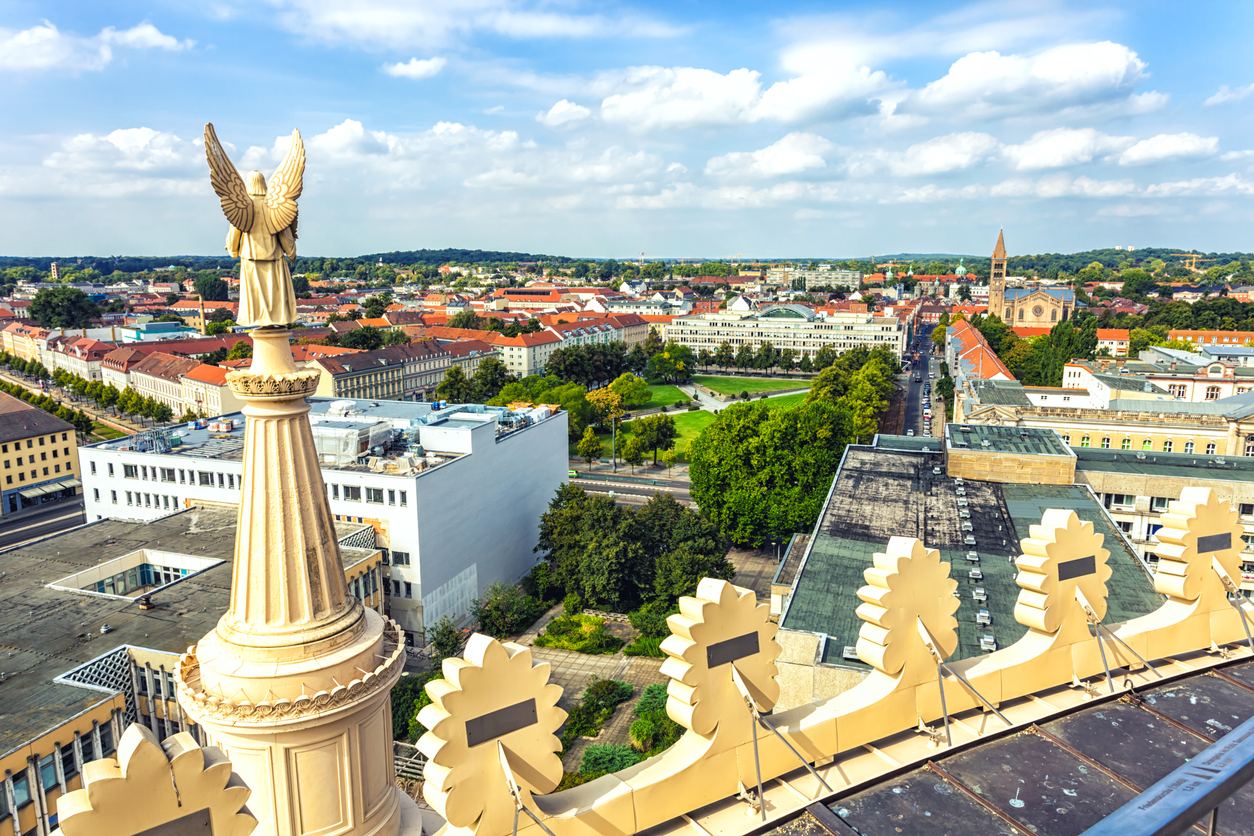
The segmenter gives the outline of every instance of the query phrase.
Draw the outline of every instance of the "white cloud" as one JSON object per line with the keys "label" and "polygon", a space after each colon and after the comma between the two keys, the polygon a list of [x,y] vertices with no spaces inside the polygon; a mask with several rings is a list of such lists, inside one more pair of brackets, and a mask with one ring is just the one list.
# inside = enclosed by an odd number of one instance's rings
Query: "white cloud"
{"label": "white cloud", "polygon": [[826,139],[813,133],[795,132],[787,135],[768,147],[752,152],[734,152],[709,159],[705,169],[705,174],[723,177],[761,178],[797,174],[808,170],[825,168],[826,164],[824,157],[835,147]]}
{"label": "white cloud", "polygon": [[550,127],[557,127],[583,121],[591,116],[591,109],[563,99],[553,105],[548,111],[537,116],[537,120]]}
{"label": "white cloud", "polygon": [[439,56],[427,59],[410,58],[409,62],[384,64],[382,68],[384,72],[392,76],[413,79],[423,79],[431,77],[437,74],[446,66],[447,62],[445,58]]}
{"label": "white cloud", "polygon": [[1242,87],[1231,88],[1227,85],[1221,85],[1217,92],[1204,101],[1204,105],[1211,106],[1242,100],[1254,92],[1254,84],[1250,84]]}
{"label": "white cloud", "polygon": [[163,33],[147,22],[122,31],[109,26],[93,37],[81,37],[64,33],[50,22],[44,20],[43,24],[19,31],[0,28],[0,70],[27,71],[55,69],[66,69],[74,71],[99,71],[113,60],[114,46],[132,49],[160,49],[170,51],[180,51],[194,46],[194,40],[181,41]]}
{"label": "white cloud", "polygon": [[[1120,44],[1105,42],[1054,47],[1033,55],[1003,55],[997,51],[972,52],[954,62],[945,76],[910,94],[899,106],[899,110],[954,117],[978,118],[1049,112],[1129,99],[1134,88],[1146,77],[1144,64],[1135,52]],[[1157,102],[1156,98],[1137,104],[1142,107]]]}
{"label": "white cloud", "polygon": [[407,50],[416,42],[444,46],[480,30],[515,38],[580,38],[614,36],[670,37],[683,31],[651,18],[632,16],[612,17],[600,14],[581,14],[558,11],[563,5],[530,0],[364,0],[350,4],[340,0],[267,0],[277,10],[280,24],[290,30],[320,41],[342,45],[346,42],[369,49],[384,47]]}
{"label": "white cloud", "polygon": [[776,120],[784,122],[795,122],[821,117],[836,117],[871,114],[878,111],[874,101],[900,85],[892,82],[884,72],[841,62],[822,67],[788,80],[775,83],[763,93],[753,110],[754,120]]}
{"label": "white cloud", "polygon": [[1135,142],[1135,138],[1110,136],[1091,128],[1076,129],[1066,128],[1039,131],[1022,144],[1006,146],[1003,150],[1003,155],[1017,170],[1031,170],[1061,167],[1090,162],[1095,158],[1125,150]]}
{"label": "white cloud", "polygon": [[1086,177],[1073,178],[1065,172],[1044,176],[1036,181],[1026,178],[1013,178],[994,185],[988,189],[988,196],[993,197],[1023,197],[1054,198],[1070,196],[1100,198],[1124,196],[1137,193],[1139,189],[1134,181],[1126,179],[1120,180],[1097,180]]}
{"label": "white cloud", "polygon": [[1254,182],[1236,173],[1219,177],[1199,178],[1188,180],[1153,184],[1147,187],[1145,195],[1157,197],[1192,196],[1240,195],[1248,196],[1254,195]]}
{"label": "white cloud", "polygon": [[709,70],[687,67],[644,66],[627,69],[621,78],[621,86],[629,90],[608,96],[602,101],[601,112],[605,121],[624,125],[634,130],[641,131],[657,128],[688,128],[703,125],[729,125],[748,120],[761,89],[758,72],[742,68],[723,74]]}
{"label": "white cloud", "polygon": [[947,172],[968,169],[986,160],[1000,149],[1000,143],[989,134],[974,132],[960,132],[934,138],[908,147],[904,152],[889,155],[886,160],[893,175],[906,177],[937,174]]}
{"label": "white cloud", "polygon": [[1192,133],[1185,132],[1176,134],[1161,134],[1138,142],[1125,150],[1118,159],[1119,164],[1124,166],[1145,164],[1177,159],[1211,157],[1218,153],[1219,147],[1218,139],[1214,137],[1204,138]]}
{"label": "white cloud", "polygon": [[1108,217],[1126,217],[1130,218],[1159,216],[1165,214],[1174,214],[1176,210],[1172,208],[1159,203],[1121,203],[1110,206],[1105,206],[1098,210],[1097,215]]}
{"label": "white cloud", "polygon": [[505,105],[497,105],[483,110],[482,113],[486,115],[492,115],[505,111]]}

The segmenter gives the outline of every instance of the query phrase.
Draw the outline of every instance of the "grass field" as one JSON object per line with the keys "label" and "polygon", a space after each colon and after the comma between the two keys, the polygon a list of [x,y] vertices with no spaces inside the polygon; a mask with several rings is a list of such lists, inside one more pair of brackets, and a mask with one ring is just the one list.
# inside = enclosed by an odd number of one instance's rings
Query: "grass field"
{"label": "grass field", "polygon": [[94,440],[110,440],[123,437],[126,434],[98,422],[93,422],[93,428],[91,436]]}
{"label": "grass field", "polygon": [[665,405],[670,408],[677,402],[682,401],[686,403],[692,401],[690,397],[679,390],[676,386],[667,384],[649,384],[649,390],[652,396],[648,403],[637,409],[650,409]]}
{"label": "grass field", "polygon": [[805,380],[764,379],[694,375],[694,381],[720,394],[731,395],[747,391],[751,393],[767,391],[774,391],[803,388],[808,388],[810,382]]}

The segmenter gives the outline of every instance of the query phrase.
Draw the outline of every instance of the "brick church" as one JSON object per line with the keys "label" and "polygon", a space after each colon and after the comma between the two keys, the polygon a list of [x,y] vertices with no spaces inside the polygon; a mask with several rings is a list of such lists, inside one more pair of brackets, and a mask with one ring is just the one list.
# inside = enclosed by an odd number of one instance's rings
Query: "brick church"
{"label": "brick church", "polygon": [[991,261],[989,303],[989,313],[999,315],[1006,324],[1013,327],[1022,326],[1048,327],[1070,318],[1075,309],[1075,296],[1073,288],[1006,288],[1007,258],[1003,231],[998,237]]}

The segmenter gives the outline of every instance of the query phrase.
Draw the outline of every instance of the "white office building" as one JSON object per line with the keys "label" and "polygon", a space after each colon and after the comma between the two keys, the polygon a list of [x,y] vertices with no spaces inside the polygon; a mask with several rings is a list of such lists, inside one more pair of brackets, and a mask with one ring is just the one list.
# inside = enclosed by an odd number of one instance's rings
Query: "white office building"
{"label": "white office building", "polygon": [[[371,525],[376,535],[373,545],[383,549],[388,564],[390,614],[414,641],[445,614],[462,623],[490,583],[517,580],[534,566],[539,519],[568,472],[567,415],[539,409],[524,415],[501,408],[467,405],[435,409],[432,403],[311,398],[311,423],[334,519]],[[194,505],[239,505],[243,449],[243,415],[235,414],[211,421],[204,428],[151,432],[83,447],[79,450],[87,519],[152,520]]]}
{"label": "white office building", "polygon": [[813,310],[801,305],[787,304],[766,307],[759,311],[736,311],[729,308],[723,311],[676,318],[664,327],[664,336],[697,352],[703,349],[714,351],[725,341],[735,348],[747,343],[756,351],[763,342],[770,342],[776,350],[792,349],[799,357],[803,354],[813,355],[826,345],[841,353],[860,346],[871,347],[884,345],[900,356],[905,347],[906,333],[901,321],[895,317],[882,317],[867,313],[839,312],[822,317]]}

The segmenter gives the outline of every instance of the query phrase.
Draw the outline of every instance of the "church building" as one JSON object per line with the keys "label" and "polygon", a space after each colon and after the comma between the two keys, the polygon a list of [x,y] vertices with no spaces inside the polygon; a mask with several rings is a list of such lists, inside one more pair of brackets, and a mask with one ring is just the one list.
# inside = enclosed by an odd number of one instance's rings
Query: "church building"
{"label": "church building", "polygon": [[1012,327],[1023,326],[1049,327],[1070,318],[1075,308],[1074,290],[1068,287],[1052,288],[1006,288],[1007,258],[1003,235],[1000,231],[991,261],[989,300],[989,313],[1001,316],[1004,322]]}

